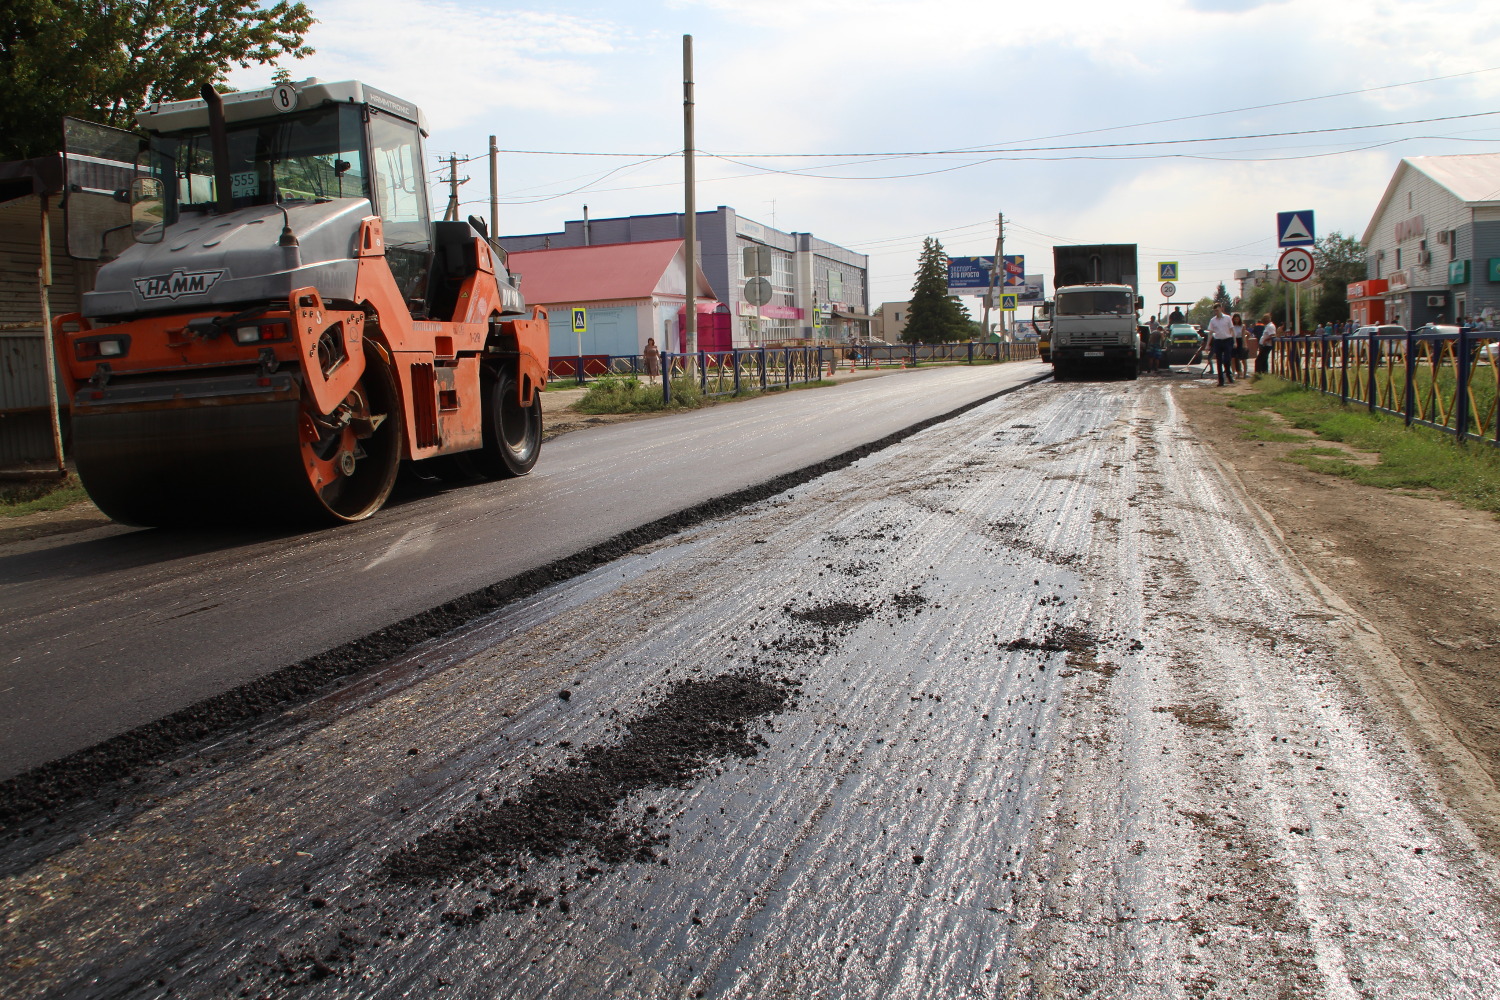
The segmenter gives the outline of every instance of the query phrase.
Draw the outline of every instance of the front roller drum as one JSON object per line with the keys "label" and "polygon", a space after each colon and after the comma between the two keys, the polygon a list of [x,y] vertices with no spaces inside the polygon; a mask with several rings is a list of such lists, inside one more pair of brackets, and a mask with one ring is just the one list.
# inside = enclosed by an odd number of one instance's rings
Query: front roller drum
{"label": "front roller drum", "polygon": [[121,523],[143,526],[230,526],[271,523],[345,522],[363,519],[381,507],[391,491],[400,459],[400,422],[385,416],[397,412],[395,386],[388,367],[372,357],[356,387],[331,415],[310,415],[289,378],[275,377],[284,390],[259,394],[228,392],[173,399],[130,399],[124,394],[96,405],[74,407],[73,452],[82,484],[101,511]]}

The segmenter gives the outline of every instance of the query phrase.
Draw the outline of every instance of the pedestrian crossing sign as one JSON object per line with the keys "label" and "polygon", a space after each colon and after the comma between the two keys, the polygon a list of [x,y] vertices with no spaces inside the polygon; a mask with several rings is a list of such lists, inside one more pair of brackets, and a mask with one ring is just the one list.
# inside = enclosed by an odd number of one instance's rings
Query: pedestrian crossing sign
{"label": "pedestrian crossing sign", "polygon": [[586,333],[588,328],[587,325],[587,309],[582,307],[576,307],[572,309],[572,331],[576,333]]}
{"label": "pedestrian crossing sign", "polygon": [[1001,298],[1001,310],[1007,312],[1012,312],[1017,311],[1018,293],[1002,293]]}
{"label": "pedestrian crossing sign", "polygon": [[1158,262],[1158,282],[1174,282],[1179,280],[1179,262]]}

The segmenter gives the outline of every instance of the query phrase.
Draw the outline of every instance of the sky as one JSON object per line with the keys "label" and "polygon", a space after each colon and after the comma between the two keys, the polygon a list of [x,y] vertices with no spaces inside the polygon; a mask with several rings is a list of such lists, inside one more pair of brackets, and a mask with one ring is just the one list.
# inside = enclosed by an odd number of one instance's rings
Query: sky
{"label": "sky", "polygon": [[[448,200],[442,156],[474,157],[461,171],[464,212],[488,217],[488,135],[497,136],[501,235],[559,231],[571,219],[683,211],[683,35],[693,36],[698,209],[722,205],[781,230],[805,232],[870,256],[871,305],[908,298],[923,237],[937,237],[951,256],[993,254],[998,214],[1006,218],[1005,252],[1025,254],[1028,272],[1049,274],[1054,243],[1138,243],[1144,278],[1154,278],[1156,261],[1179,261],[1178,300],[1197,300],[1224,282],[1235,293],[1234,270],[1276,264],[1275,213],[1312,209],[1318,234],[1362,235],[1401,157],[1500,150],[1500,3],[1452,0],[1058,0],[1028,4],[948,0],[682,0],[588,3],[565,0],[306,0],[318,21],[307,38],[316,54],[283,64],[295,78],[358,79],[424,107],[436,209]],[[266,86],[271,69],[257,66],[230,76],[238,88]],[[1150,313],[1162,299],[1153,282],[1143,289]]]}

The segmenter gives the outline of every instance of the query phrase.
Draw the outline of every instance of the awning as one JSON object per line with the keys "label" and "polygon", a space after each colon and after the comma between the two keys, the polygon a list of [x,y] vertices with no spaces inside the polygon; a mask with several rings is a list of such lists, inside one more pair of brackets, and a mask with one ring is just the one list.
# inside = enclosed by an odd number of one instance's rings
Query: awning
{"label": "awning", "polygon": [[63,174],[60,156],[54,154],[38,158],[0,163],[0,201],[7,201],[35,194],[53,194],[63,190]]}
{"label": "awning", "polygon": [[830,319],[839,320],[864,321],[872,321],[875,317],[871,315],[834,310],[830,314]]}

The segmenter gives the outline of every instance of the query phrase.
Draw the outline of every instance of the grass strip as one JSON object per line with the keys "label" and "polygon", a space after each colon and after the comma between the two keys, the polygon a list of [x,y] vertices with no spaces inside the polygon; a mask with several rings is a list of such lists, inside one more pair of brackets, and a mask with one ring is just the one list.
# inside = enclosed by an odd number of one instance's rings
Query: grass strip
{"label": "grass strip", "polygon": [[1368,411],[1273,376],[1262,376],[1250,385],[1251,394],[1234,398],[1225,404],[1244,413],[1251,425],[1244,436],[1261,440],[1285,440],[1294,436],[1276,432],[1262,411],[1275,411],[1294,427],[1314,432],[1318,437],[1380,456],[1377,464],[1365,465],[1330,456],[1327,449],[1303,449],[1287,458],[1317,471],[1342,476],[1366,485],[1392,489],[1429,490],[1474,509],[1500,514],[1500,448],[1471,441],[1462,445],[1454,436],[1419,425],[1408,427],[1398,418]]}
{"label": "grass strip", "polygon": [[43,511],[56,511],[88,499],[87,495],[75,475],[70,474],[62,479],[50,479],[0,487],[0,517],[17,517]]}

